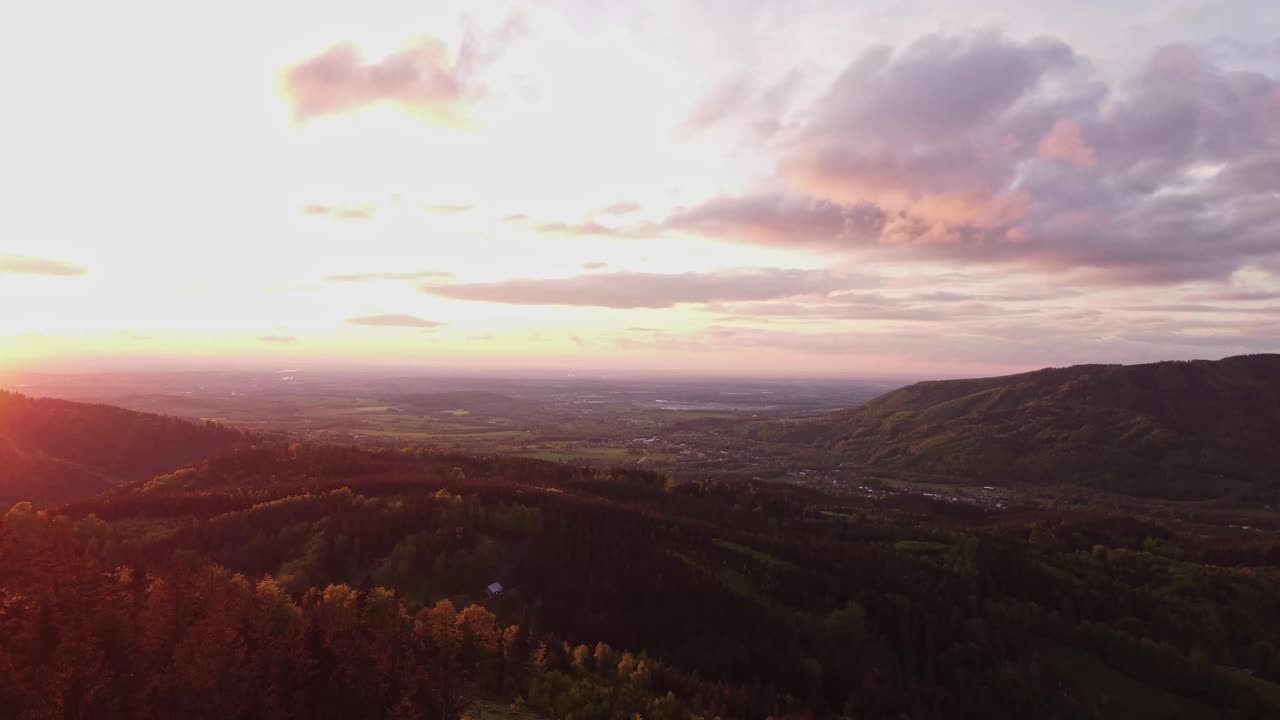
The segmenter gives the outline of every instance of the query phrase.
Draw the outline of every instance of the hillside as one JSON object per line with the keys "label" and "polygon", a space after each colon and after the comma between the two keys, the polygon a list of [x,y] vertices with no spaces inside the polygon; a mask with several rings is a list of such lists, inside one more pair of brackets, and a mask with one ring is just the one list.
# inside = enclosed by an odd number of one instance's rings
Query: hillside
{"label": "hillside", "polygon": [[1213,496],[1279,481],[1280,452],[1280,355],[1251,355],[1215,361],[1165,362],[1142,365],[1085,365],[983,379],[922,382],[889,393],[859,408],[788,426],[782,436],[826,449],[842,461],[991,482],[1072,483],[1143,495],[1192,498]]}
{"label": "hillside", "polygon": [[79,403],[0,392],[0,509],[25,500],[41,506],[93,496],[119,483],[142,479],[235,447],[243,440],[240,432],[213,424],[197,424],[173,418],[130,411],[110,406]]}
{"label": "hillside", "polygon": [[669,484],[662,475],[634,469],[595,469],[509,457],[475,457],[416,448],[378,450],[293,443],[262,444],[40,515],[19,508],[0,518],[0,685],[0,717],[49,717],[48,707],[138,708],[137,717],[437,718],[455,720],[467,709],[481,717],[572,717],[580,720],[830,718],[1267,718],[1280,711],[1280,621],[1272,610],[1279,587],[1280,540],[1274,534],[1227,530],[1212,537],[1124,517],[1022,508],[975,512],[962,524],[947,503],[833,494],[787,484],[742,482]]}
{"label": "hillside", "polygon": [[[1252,509],[1264,528],[1120,513],[1119,505],[1061,509],[1010,492],[999,505],[965,504],[889,489],[869,494],[767,481],[681,481],[633,466],[604,468],[410,447],[366,448],[260,438],[252,446],[222,452],[241,440],[235,431],[113,408],[0,394],[0,457],[16,472],[62,472],[70,493],[115,483],[115,490],[36,512],[21,503],[0,518],[0,717],[385,718],[537,717],[618,720],[913,718],[1272,718],[1280,714],[1280,619],[1271,611],[1280,588],[1280,540],[1273,510]],[[1037,421],[1041,435],[1075,420],[1151,423],[1157,431],[1213,438],[1218,452],[1264,453],[1274,358],[1243,358],[1214,363],[1082,367],[973,381],[925,383],[886,395],[865,408],[786,428],[793,437],[855,453],[857,422],[882,432],[938,426],[974,433],[975,456],[1007,439],[992,428]],[[1103,450],[1142,457],[1117,438]],[[217,450],[183,465],[202,443]]]}

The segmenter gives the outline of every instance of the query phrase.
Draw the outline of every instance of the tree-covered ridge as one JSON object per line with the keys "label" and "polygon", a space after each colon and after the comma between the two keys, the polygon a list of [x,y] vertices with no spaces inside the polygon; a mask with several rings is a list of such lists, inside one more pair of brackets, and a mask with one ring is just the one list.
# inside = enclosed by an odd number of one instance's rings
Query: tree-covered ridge
{"label": "tree-covered ridge", "polygon": [[1260,487],[1280,490],[1280,445],[1273,440],[1280,429],[1280,355],[1252,355],[1215,361],[1167,362],[1144,365],[1085,365],[985,379],[921,382],[887,394],[857,409],[759,432],[820,447],[846,462],[938,474],[984,482],[1023,482],[1077,484],[1146,495],[1189,498],[1214,496]]}
{"label": "tree-covered ridge", "polygon": [[[558,719],[837,717],[878,718],[1273,717],[1280,708],[1280,625],[1273,611],[1280,588],[1280,540],[1269,534],[1238,532],[1209,537],[1130,518],[1018,508],[976,513],[957,523],[952,505],[925,501],[909,504],[761,483],[670,483],[660,475],[634,470],[599,471],[544,462],[294,444],[261,446],[41,515],[21,506],[4,518],[0,549],[1,622],[0,693],[16,716],[46,717],[47,697],[78,708],[98,681],[130,708],[225,683],[249,704],[216,705],[223,717],[327,717],[314,708],[342,709],[343,717],[455,717],[471,696],[518,704]],[[117,679],[110,663],[65,669],[70,657],[109,657],[120,637],[103,609],[138,594],[136,626],[170,628],[144,662],[165,678],[149,691],[151,673]],[[467,663],[445,660],[429,629],[444,600],[454,607],[453,628],[471,604],[476,652]],[[179,610],[149,613],[151,588],[193,587]],[[275,606],[289,631],[265,635],[252,618]],[[56,637],[54,658],[36,655],[35,636]]]}
{"label": "tree-covered ridge", "polygon": [[7,507],[22,500],[44,505],[93,496],[118,483],[142,479],[212,455],[229,451],[244,441],[241,432],[213,423],[194,423],[171,417],[135,412],[107,405],[88,404],[32,397],[0,391],[0,506]]}
{"label": "tree-covered ridge", "polygon": [[448,598],[423,607],[384,587],[358,589],[332,584],[291,594],[268,575],[256,581],[185,554],[155,570],[105,564],[98,554],[76,552],[83,528],[20,508],[0,522],[0,561],[15,574],[0,589],[0,671],[0,713],[7,718],[207,718],[219,720],[273,718],[395,718],[399,720],[458,717],[476,691],[491,696],[514,695],[550,712],[567,702],[580,709],[598,701],[656,718],[696,717],[687,703],[657,693],[655,687],[688,685],[688,679],[652,660],[597,645],[594,652],[530,637],[528,624],[502,626],[492,611],[474,603],[458,610]]}

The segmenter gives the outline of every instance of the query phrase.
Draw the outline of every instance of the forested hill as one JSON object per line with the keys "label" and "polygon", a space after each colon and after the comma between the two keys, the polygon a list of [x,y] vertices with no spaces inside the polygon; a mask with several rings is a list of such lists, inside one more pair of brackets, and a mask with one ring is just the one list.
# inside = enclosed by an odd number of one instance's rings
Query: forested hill
{"label": "forested hill", "polygon": [[596,469],[520,458],[261,442],[257,446],[41,514],[19,505],[0,519],[0,718],[303,718],[353,720],[537,717],[547,720],[759,720],[1077,718],[1140,720],[1280,717],[1279,538],[1271,532],[1168,527],[1134,518],[1025,506],[986,510],[919,498],[834,494],[779,482],[676,482],[637,468]]}
{"label": "forested hill", "polygon": [[198,424],[174,418],[130,411],[116,407],[37,398],[0,391],[0,508],[7,508],[19,501],[29,501],[38,506],[89,497],[122,482],[145,478],[236,447],[243,439],[240,432],[211,423]]}
{"label": "forested hill", "polygon": [[1230,357],[1219,361],[1165,362],[1141,365],[1081,365],[985,379],[922,382],[891,392],[857,409],[787,426],[779,435],[829,450],[841,460],[876,466],[971,478],[985,482],[1021,481],[1082,484],[1144,495],[1199,497],[1238,491],[1280,481],[1280,442],[1280,354]]}

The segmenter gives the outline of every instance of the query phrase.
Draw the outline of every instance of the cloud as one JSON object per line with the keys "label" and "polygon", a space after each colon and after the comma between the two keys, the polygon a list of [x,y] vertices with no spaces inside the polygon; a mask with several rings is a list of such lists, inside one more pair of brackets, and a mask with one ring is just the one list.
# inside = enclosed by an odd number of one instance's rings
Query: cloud
{"label": "cloud", "polygon": [[304,206],[302,211],[305,215],[318,217],[327,216],[342,220],[370,220],[374,218],[375,212],[370,208],[332,206],[320,204],[309,204]]}
{"label": "cloud", "polygon": [[523,15],[512,15],[504,25],[488,35],[468,32],[453,55],[440,39],[426,38],[378,61],[365,61],[353,45],[340,44],[287,70],[284,76],[284,87],[293,107],[294,119],[298,122],[380,103],[391,103],[421,114],[437,122],[454,123],[462,118],[466,103],[480,92],[478,71],[492,63],[524,28]]}
{"label": "cloud", "polygon": [[10,255],[0,255],[0,274],[21,274],[66,277],[83,276],[87,271],[84,267],[66,262],[56,260]]}
{"label": "cloud", "polygon": [[733,306],[715,306],[708,309],[723,313],[727,318],[785,318],[789,320],[883,320],[906,321],[932,321],[946,319],[947,315],[932,309],[905,307],[887,307],[877,304],[841,303],[821,303],[809,304],[768,302],[764,303],[746,303]]}
{"label": "cloud", "polygon": [[1094,167],[1097,163],[1095,151],[1082,136],[1080,127],[1076,122],[1069,120],[1059,120],[1040,140],[1037,150],[1039,156],[1046,159],[1062,161],[1080,168]]}
{"label": "cloud", "polygon": [[[844,202],[875,202],[896,210],[908,209],[920,197],[994,193],[1007,184],[1006,146],[1023,140],[1009,133],[1028,129],[1009,126],[1008,117],[1022,114],[1022,108],[1053,81],[1068,82],[1081,71],[1081,61],[1067,45],[1047,38],[1026,43],[1014,43],[991,31],[965,36],[927,35],[896,55],[887,47],[872,49],[849,65],[813,112],[813,119],[791,144],[783,161],[785,175],[798,187],[816,195]],[[1040,128],[1028,128],[1038,136]]]}
{"label": "cloud", "polygon": [[778,175],[753,194],[717,198],[671,213],[663,228],[742,242],[840,252],[873,251],[893,260],[945,261],[1059,273],[1069,282],[1118,285],[1168,284],[1225,277],[1243,265],[1274,266],[1280,251],[1280,82],[1264,73],[1221,70],[1189,47],[1162,47],[1128,80],[1108,84],[1095,75],[1090,62],[1061,41],[1043,38],[1019,42],[985,30],[968,35],[928,35],[900,51],[876,48],[853,60],[779,149]]}
{"label": "cloud", "polygon": [[664,226],[668,229],[688,231],[719,238],[770,245],[814,245],[828,248],[833,244],[848,245],[870,242],[887,221],[884,213],[873,205],[850,206],[819,199],[767,193],[738,197],[726,196],[715,198],[702,205],[679,209],[666,219]]}
{"label": "cloud", "polygon": [[348,274],[342,274],[326,276],[324,280],[334,282],[398,281],[411,281],[432,280],[436,281],[449,280],[454,277],[453,273],[440,271],[419,271],[417,272],[383,272]]}
{"label": "cloud", "polygon": [[[569,237],[610,237],[628,235],[635,235],[640,227],[613,227],[597,222],[593,218],[579,222],[545,221],[531,225],[532,229],[541,233]],[[532,219],[529,215],[520,213],[506,215],[502,218],[504,222],[514,224],[528,224]],[[622,207],[622,203],[605,209],[605,214],[610,214],[609,210]],[[620,210],[614,215],[630,213]]]}
{"label": "cloud", "polygon": [[606,270],[609,266],[608,262],[587,262],[582,265],[582,269],[589,271]]}
{"label": "cloud", "polygon": [[857,288],[778,300],[710,303],[704,309],[721,314],[718,321],[757,324],[809,324],[839,327],[838,322],[875,321],[879,328],[917,326],[922,323],[934,323],[952,330],[964,326],[979,330],[993,323],[1004,323],[1023,318],[1040,317],[1046,322],[1065,321],[1076,323],[1094,318],[1097,310],[1081,308],[1075,301],[1082,298],[1082,293],[1069,288],[1037,288],[991,276],[965,276],[952,273],[940,275],[911,275],[886,279],[873,289]]}
{"label": "cloud", "polygon": [[1219,305],[1211,305],[1199,303],[1168,303],[1164,304],[1157,304],[1122,306],[1112,308],[1141,312],[1150,312],[1163,314],[1176,313],[1216,313],[1239,314],[1256,314],[1269,315],[1280,318],[1280,307],[1270,307]]}
{"label": "cloud", "polygon": [[435,204],[430,206],[430,211],[440,214],[457,214],[469,211],[472,207],[471,205],[461,204]]}
{"label": "cloud", "polygon": [[445,325],[446,323],[423,319],[413,315],[405,314],[378,314],[347,319],[348,324],[364,326],[385,327],[405,327],[429,329]]}
{"label": "cloud", "polygon": [[642,209],[641,205],[634,202],[622,201],[613,204],[601,210],[601,214],[610,215],[625,215],[635,213]]}
{"label": "cloud", "polygon": [[1039,314],[1042,308],[1022,306],[1011,307],[980,301],[958,294],[922,294],[904,297],[890,297],[875,293],[857,293],[805,302],[759,302],[724,304],[707,308],[735,318],[784,318],[802,320],[875,320],[916,322],[923,321],[953,321],[961,319],[974,319],[1007,318]]}
{"label": "cloud", "polygon": [[543,223],[536,226],[536,230],[543,233],[575,237],[606,236],[613,236],[620,233],[614,228],[592,221],[587,221],[580,223],[573,223],[553,222]]}
{"label": "cloud", "polygon": [[1187,300],[1195,302],[1238,302],[1261,301],[1280,300],[1280,291],[1226,290],[1189,296]]}
{"label": "cloud", "polygon": [[264,335],[257,338],[260,342],[272,344],[287,344],[296,342],[297,338],[292,336],[272,335]]}
{"label": "cloud", "polygon": [[784,127],[784,119],[803,80],[802,74],[797,70],[792,70],[771,84],[757,84],[742,77],[736,77],[720,84],[696,105],[677,133],[678,136],[689,136],[723,125],[743,125],[759,139],[768,139]]}
{"label": "cloud", "polygon": [[285,76],[286,90],[292,102],[295,120],[302,121],[381,102],[393,102],[424,113],[442,121],[456,120],[468,82],[461,68],[450,60],[447,48],[438,40],[427,40],[373,63],[366,63],[352,45],[339,45],[290,69]]}
{"label": "cloud", "polygon": [[520,279],[497,282],[426,286],[421,289],[428,294],[452,299],[523,305],[591,306],[623,309],[640,308],[666,308],[679,304],[772,299],[827,292],[875,283],[871,278],[810,270],[762,269],[706,273],[663,274],[649,273],[597,273],[561,279]]}

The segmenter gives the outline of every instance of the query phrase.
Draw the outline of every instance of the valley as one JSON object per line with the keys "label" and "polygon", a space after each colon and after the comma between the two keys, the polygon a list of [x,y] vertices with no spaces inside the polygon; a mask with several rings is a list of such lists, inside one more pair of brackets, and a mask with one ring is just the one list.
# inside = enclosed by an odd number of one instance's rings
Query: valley
{"label": "valley", "polygon": [[741,443],[739,429],[746,424],[819,413],[856,406],[895,386],[891,381],[791,381],[546,377],[515,379],[498,377],[396,376],[286,371],[275,373],[218,373],[66,376],[27,374],[4,379],[14,389],[78,401],[101,402],[141,411],[220,423],[243,429],[323,442],[389,447],[409,444],[474,453],[498,453],[556,461],[643,466],[690,478],[711,473],[743,477],[778,476],[795,462],[793,456],[773,457],[768,448]]}
{"label": "valley", "polygon": [[[26,377],[19,387],[129,407],[0,394],[0,489],[15,501],[0,522],[0,713],[26,718],[50,696],[67,703],[200,718],[395,716],[406,707],[426,718],[993,718],[1268,718],[1280,711],[1280,627],[1272,610],[1280,589],[1280,484],[1267,463],[1232,465],[1230,481],[1202,487],[1218,447],[1250,437],[1241,452],[1272,452],[1231,419],[1242,413],[1267,424],[1280,379],[1271,356],[1212,363],[1048,370],[1023,376],[881,388],[872,384],[382,378],[218,375],[119,378]],[[1082,427],[1119,404],[1150,433],[1191,421],[1206,452],[1177,458],[1179,475],[1158,473],[1145,484],[1114,474],[1081,479],[1072,474],[1104,440],[1062,440],[1045,427]],[[1056,452],[1058,474],[1037,477],[1007,463],[1010,425],[1038,426],[1013,458]],[[1136,381],[1154,373],[1201,390],[1176,396]],[[1135,398],[1087,390],[1097,379],[1145,389]],[[957,443],[947,466],[938,466],[938,443]],[[1162,459],[1138,440],[1135,462]],[[1084,398],[1063,398],[1063,380]],[[1107,452],[1132,450],[1122,437]]]}

